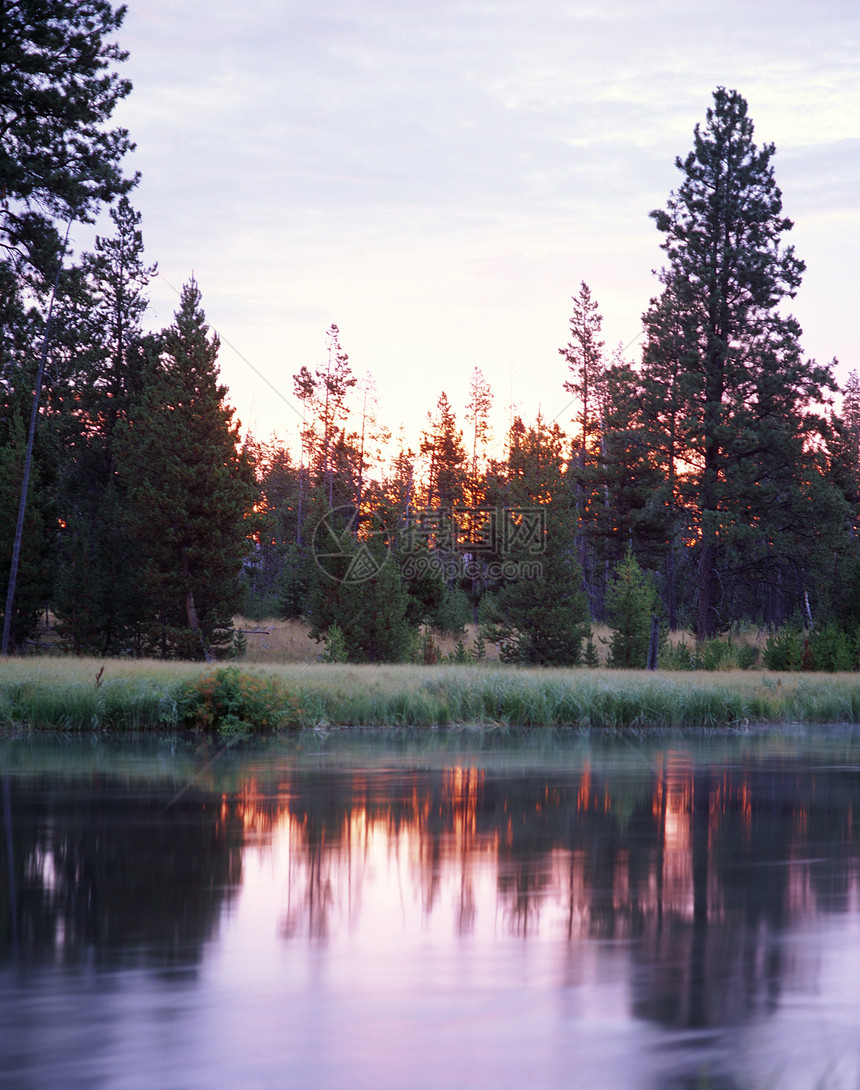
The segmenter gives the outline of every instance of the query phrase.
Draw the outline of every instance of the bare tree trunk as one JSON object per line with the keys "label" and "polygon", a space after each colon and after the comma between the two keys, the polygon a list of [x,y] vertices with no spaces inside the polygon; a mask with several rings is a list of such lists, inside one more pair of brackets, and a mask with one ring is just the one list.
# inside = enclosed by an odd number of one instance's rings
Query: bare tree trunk
{"label": "bare tree trunk", "polygon": [[698,578],[697,641],[702,642],[714,636],[716,628],[716,578],[715,571],[716,549],[713,543],[702,544],[699,563]]}
{"label": "bare tree trunk", "polygon": [[193,591],[189,582],[190,571],[186,554],[183,551],[182,568],[182,574],[186,581],[185,600],[186,617],[189,628],[198,637],[206,662],[212,662],[212,656],[205,643],[201,629],[194,601]]}

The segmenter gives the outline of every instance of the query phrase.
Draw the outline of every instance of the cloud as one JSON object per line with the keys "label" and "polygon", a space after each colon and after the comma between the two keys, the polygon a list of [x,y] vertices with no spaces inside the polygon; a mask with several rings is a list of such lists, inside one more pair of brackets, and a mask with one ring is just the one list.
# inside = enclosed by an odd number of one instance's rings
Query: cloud
{"label": "cloud", "polygon": [[[739,88],[748,98],[759,141],[777,143],[776,171],[798,239],[812,255],[807,328],[826,344],[808,346],[819,358],[856,353],[857,317],[833,324],[825,283],[835,279],[834,298],[856,297],[857,193],[856,13],[836,0],[788,7],[771,1],[608,3],[442,0],[429,5],[412,0],[259,0],[245,5],[151,0],[131,7],[120,40],[132,53],[128,71],[136,87],[118,117],[139,144],[133,165],[144,173],[135,201],[142,213],[148,255],[178,284],[196,270],[209,316],[253,362],[286,377],[321,350],[325,328],[335,320],[359,369],[372,369],[388,406],[431,408],[443,383],[453,387],[474,365],[510,388],[512,368],[524,367],[523,397],[554,398],[561,384],[556,347],[564,342],[570,297],[585,278],[603,308],[607,343],[631,339],[655,285],[650,272],[660,262],[659,239],[647,216],[679,182],[674,156],[687,154],[716,84]],[[170,317],[171,291],[154,289],[155,321]],[[231,382],[243,372],[225,359]],[[406,374],[413,393],[400,396]]]}

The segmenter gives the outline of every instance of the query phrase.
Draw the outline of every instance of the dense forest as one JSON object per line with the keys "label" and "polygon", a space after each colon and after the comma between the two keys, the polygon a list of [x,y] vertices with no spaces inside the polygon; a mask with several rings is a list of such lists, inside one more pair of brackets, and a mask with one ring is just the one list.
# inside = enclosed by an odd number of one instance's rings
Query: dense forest
{"label": "dense forest", "polygon": [[[664,254],[637,359],[606,351],[597,298],[583,281],[572,297],[564,390],[572,400],[570,424],[512,416],[505,435],[491,435],[494,393],[478,367],[470,375],[468,403],[455,408],[442,390],[420,436],[393,436],[378,415],[373,380],[353,374],[337,325],[321,332],[320,360],[296,367],[293,392],[305,418],[299,434],[265,442],[240,434],[218,373],[219,336],[206,323],[200,286],[186,282],[172,324],[159,332],[146,331],[147,288],[158,268],[145,260],[141,219],[130,198],[139,179],[122,171],[131,136],[109,124],[115,105],[132,90],[118,72],[125,55],[114,42],[125,12],[99,0],[83,5],[51,0],[4,4],[0,80],[0,580],[5,651],[29,648],[41,618],[50,614],[66,650],[78,654],[213,658],[235,650],[234,616],[302,618],[336,660],[397,661],[420,654],[420,632],[461,630],[471,621],[508,661],[537,664],[594,663],[592,624],[607,621],[615,632],[609,662],[642,665],[642,618],[691,631],[701,644],[741,624],[842,634],[847,666],[856,668],[860,581],[857,510],[860,481],[860,381],[855,371],[840,392],[832,367],[803,357],[801,329],[789,310],[805,268],[793,249],[774,170],[774,145],[756,145],[746,102],[738,92],[718,87],[664,208],[651,212]],[[72,260],[64,242],[70,222],[92,223],[108,208],[112,229],[90,252]]]}

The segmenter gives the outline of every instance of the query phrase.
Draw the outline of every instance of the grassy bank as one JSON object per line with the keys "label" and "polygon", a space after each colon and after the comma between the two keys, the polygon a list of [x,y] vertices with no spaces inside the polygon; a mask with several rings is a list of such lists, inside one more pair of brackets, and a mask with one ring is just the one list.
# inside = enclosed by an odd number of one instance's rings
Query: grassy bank
{"label": "grassy bank", "polygon": [[857,674],[669,673],[526,669],[488,664],[457,666],[246,665],[213,667],[202,664],[39,658],[10,660],[0,665],[0,725],[29,729],[92,730],[163,730],[197,728],[220,731],[285,729],[326,726],[443,726],[462,723],[603,728],[650,727],[711,727],[758,723],[860,722],[860,678]]}

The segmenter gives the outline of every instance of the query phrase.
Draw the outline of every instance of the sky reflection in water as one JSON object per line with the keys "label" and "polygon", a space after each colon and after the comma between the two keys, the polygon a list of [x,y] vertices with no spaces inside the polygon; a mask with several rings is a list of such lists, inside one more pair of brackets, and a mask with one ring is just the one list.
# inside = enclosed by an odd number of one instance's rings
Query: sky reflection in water
{"label": "sky reflection in water", "polygon": [[0,1085],[28,1087],[547,1087],[854,1087],[860,1084],[859,737],[850,731],[818,736],[646,740],[631,746],[604,742],[465,744],[327,742],[308,752],[295,745],[225,756],[176,798],[213,755],[201,749],[44,748],[9,741],[0,750],[4,797],[0,969]]}

